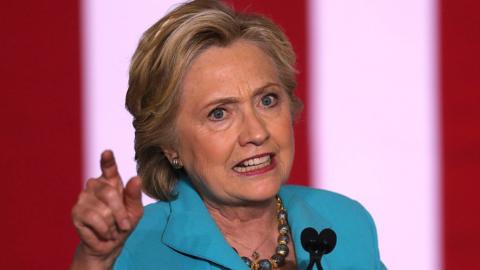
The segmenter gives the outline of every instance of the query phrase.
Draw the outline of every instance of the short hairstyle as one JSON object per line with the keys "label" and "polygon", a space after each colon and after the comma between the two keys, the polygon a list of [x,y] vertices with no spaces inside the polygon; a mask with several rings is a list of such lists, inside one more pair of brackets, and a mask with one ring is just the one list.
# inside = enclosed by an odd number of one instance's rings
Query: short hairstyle
{"label": "short hairstyle", "polygon": [[193,60],[203,51],[212,46],[225,47],[239,39],[251,41],[272,58],[279,74],[280,82],[290,98],[290,106],[293,120],[303,105],[293,92],[296,87],[295,54],[289,41],[280,28],[270,20],[260,15],[240,13],[220,1],[210,0],[196,0],[178,6],[152,26],[144,33],[133,56],[129,73],[129,83],[126,98],[126,107],[133,116],[133,125],[135,129],[135,158],[137,162],[137,171],[142,180],[144,193],[156,199],[166,201],[174,198],[173,191],[181,170],[175,170],[165,156],[162,149],[176,145],[175,121],[180,99],[180,91],[182,80]]}

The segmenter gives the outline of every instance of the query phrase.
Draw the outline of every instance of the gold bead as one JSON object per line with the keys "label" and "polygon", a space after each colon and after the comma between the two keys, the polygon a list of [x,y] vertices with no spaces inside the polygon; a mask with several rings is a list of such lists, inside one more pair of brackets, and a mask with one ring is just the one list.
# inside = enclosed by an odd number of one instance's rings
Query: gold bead
{"label": "gold bead", "polygon": [[278,265],[276,261],[271,259],[269,260],[272,265],[272,268],[278,268]]}

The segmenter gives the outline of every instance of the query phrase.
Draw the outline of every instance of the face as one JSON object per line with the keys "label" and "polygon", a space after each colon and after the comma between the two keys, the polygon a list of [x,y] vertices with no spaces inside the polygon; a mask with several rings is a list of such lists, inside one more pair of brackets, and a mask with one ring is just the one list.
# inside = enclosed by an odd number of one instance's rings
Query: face
{"label": "face", "polygon": [[174,151],[179,157],[191,179],[203,198],[224,205],[235,205],[269,200],[277,194],[282,183],[286,181],[290,173],[294,152],[293,128],[288,95],[281,85],[272,59],[251,42],[239,40],[226,47],[212,47],[204,51],[194,60],[183,80],[180,107],[176,122],[176,128],[179,143]]}

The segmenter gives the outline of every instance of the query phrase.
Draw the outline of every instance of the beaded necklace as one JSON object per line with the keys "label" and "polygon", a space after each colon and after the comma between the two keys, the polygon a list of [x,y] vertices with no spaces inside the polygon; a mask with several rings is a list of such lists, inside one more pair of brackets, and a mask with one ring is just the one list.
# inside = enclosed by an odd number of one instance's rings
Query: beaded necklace
{"label": "beaded necklace", "polygon": [[287,213],[279,196],[277,194],[276,199],[276,208],[278,225],[278,229],[279,235],[277,239],[277,246],[273,255],[268,259],[262,259],[258,260],[259,256],[258,252],[255,250],[252,254],[251,259],[243,255],[241,258],[251,270],[269,270],[279,268],[285,264],[285,258],[288,256],[289,252],[288,244],[290,240],[289,233],[289,227],[287,217]]}

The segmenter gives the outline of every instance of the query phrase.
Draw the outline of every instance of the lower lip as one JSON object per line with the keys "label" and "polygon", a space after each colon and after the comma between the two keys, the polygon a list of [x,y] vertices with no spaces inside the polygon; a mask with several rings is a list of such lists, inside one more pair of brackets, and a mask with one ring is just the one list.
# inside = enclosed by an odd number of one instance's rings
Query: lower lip
{"label": "lower lip", "polygon": [[276,165],[275,158],[276,157],[272,157],[269,165],[259,169],[246,172],[235,172],[238,174],[244,176],[254,176],[266,173],[274,169]]}

